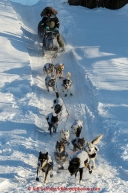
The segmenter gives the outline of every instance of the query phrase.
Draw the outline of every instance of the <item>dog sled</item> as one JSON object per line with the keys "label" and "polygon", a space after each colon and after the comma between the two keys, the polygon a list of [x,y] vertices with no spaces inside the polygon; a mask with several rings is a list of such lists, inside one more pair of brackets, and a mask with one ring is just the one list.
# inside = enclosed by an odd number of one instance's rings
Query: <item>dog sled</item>
{"label": "dog sled", "polygon": [[51,31],[46,31],[45,34],[44,39],[42,43],[43,43],[43,56],[46,57],[56,57],[58,52],[59,52],[59,43],[58,45],[56,34],[58,33]]}

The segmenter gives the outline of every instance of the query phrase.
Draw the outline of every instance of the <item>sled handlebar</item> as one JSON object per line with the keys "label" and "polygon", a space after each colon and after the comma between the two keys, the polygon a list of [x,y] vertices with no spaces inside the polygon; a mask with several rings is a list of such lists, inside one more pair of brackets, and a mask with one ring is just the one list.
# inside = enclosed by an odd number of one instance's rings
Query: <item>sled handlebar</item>
{"label": "sled handlebar", "polygon": [[59,31],[54,32],[56,31],[47,31],[44,33],[50,33],[57,34],[58,32]]}

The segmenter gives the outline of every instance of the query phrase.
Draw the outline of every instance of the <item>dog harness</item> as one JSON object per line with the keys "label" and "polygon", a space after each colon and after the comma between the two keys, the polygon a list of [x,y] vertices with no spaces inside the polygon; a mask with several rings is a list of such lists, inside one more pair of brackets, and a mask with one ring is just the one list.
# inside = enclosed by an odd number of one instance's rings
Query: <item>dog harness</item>
{"label": "dog harness", "polygon": [[79,138],[78,137],[76,138],[73,140],[72,139],[72,144],[77,148],[80,150],[83,148],[79,146],[78,143]]}
{"label": "dog harness", "polygon": [[65,139],[62,138],[61,141],[65,144],[69,145],[71,143],[69,142]]}
{"label": "dog harness", "polygon": [[66,161],[67,153],[66,155],[65,151],[64,151],[60,153],[56,152],[54,152],[55,158],[57,162],[62,161],[60,162],[65,162]]}

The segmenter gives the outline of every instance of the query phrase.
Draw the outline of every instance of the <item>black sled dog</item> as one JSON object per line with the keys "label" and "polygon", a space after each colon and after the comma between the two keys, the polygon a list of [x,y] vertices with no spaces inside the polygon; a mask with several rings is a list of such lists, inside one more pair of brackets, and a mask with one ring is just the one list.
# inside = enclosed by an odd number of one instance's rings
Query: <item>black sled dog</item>
{"label": "black sled dog", "polygon": [[75,177],[77,176],[77,172],[81,173],[80,174],[79,183],[81,182],[83,175],[83,169],[86,168],[88,169],[90,174],[92,173],[92,171],[89,164],[89,157],[87,152],[83,150],[78,151],[76,154],[75,153],[69,162],[69,165],[68,169],[72,177],[72,175],[75,175]]}

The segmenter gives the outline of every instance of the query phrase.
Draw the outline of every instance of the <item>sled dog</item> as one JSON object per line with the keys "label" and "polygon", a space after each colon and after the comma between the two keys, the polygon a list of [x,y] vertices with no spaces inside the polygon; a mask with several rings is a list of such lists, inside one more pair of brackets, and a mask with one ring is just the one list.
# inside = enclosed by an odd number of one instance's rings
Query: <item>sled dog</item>
{"label": "sled dog", "polygon": [[83,169],[86,168],[88,169],[90,174],[92,173],[92,171],[89,164],[89,157],[87,152],[83,150],[79,150],[81,151],[77,151],[76,154],[75,153],[69,162],[69,166],[68,169],[70,173],[71,177],[73,175],[75,175],[76,178],[77,175],[78,170],[80,174],[79,183],[81,182],[83,174]]}
{"label": "sled dog", "polygon": [[75,152],[82,149],[84,147],[85,143],[85,139],[83,138],[76,137],[76,138],[71,141],[71,142],[73,146],[73,151]]}
{"label": "sled dog", "polygon": [[42,153],[40,150],[38,159],[37,174],[36,181],[39,181],[39,173],[42,169],[42,173],[43,171],[45,175],[44,178],[44,183],[46,183],[47,178],[49,171],[50,173],[50,177],[53,177],[52,170],[53,172],[53,160],[52,162],[50,155],[49,157],[48,152],[46,153]]}
{"label": "sled dog", "polygon": [[58,172],[60,171],[58,170],[63,170],[64,168],[64,166],[63,166],[66,161],[68,155],[65,151],[65,146],[63,142],[62,141],[58,142],[57,140],[55,148],[56,149],[54,153],[55,158],[56,162],[58,165],[57,173]]}
{"label": "sled dog", "polygon": [[72,126],[71,127],[71,131],[72,135],[76,137],[80,137],[80,136],[82,129],[83,125],[83,121],[79,120],[75,120]]}
{"label": "sled dog", "polygon": [[67,74],[67,78],[63,79],[62,86],[62,91],[65,95],[65,98],[67,96],[70,91],[70,93],[71,97],[72,95],[71,91],[72,81],[70,80],[71,74],[69,71]]}
{"label": "sled dog", "polygon": [[44,66],[43,70],[44,74],[47,74],[47,76],[50,75],[52,76],[54,72],[54,64],[50,63],[46,63]]}
{"label": "sled dog", "polygon": [[53,76],[47,76],[45,79],[45,84],[47,91],[49,91],[49,87],[50,87],[54,90],[52,91],[55,91],[55,77]]}
{"label": "sled dog", "polygon": [[60,142],[61,140],[64,144],[66,149],[69,144],[69,141],[68,143],[70,134],[69,130],[65,130],[63,129],[60,133]]}
{"label": "sled dog", "polygon": [[91,142],[87,142],[84,147],[84,150],[88,153],[92,167],[91,165],[92,170],[93,169],[95,169],[95,161],[97,154],[97,153],[99,149],[94,145],[97,144],[103,137],[103,135],[99,135],[98,137]]}
{"label": "sled dog", "polygon": [[56,75],[58,75],[60,79],[63,78],[64,64],[60,63],[61,64],[56,64],[55,67],[55,71]]}
{"label": "sled dog", "polygon": [[48,130],[50,131],[50,135],[52,136],[52,128],[54,133],[55,132],[57,131],[58,123],[58,115],[54,113],[49,113],[46,117],[47,122],[49,126]]}

